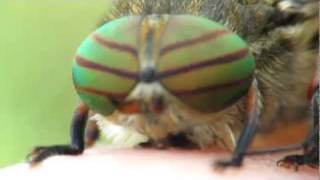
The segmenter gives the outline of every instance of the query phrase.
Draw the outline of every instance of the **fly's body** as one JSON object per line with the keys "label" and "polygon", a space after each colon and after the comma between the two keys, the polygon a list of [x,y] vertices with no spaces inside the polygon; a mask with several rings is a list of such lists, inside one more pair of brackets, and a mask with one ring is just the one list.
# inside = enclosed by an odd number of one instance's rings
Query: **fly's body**
{"label": "fly's body", "polygon": [[[219,145],[234,151],[231,161],[219,162],[218,166],[240,166],[244,156],[257,130],[268,132],[277,122],[290,122],[302,119],[311,119],[310,107],[311,101],[307,94],[314,95],[316,84],[311,81],[316,77],[319,28],[316,1],[282,0],[283,1],[257,0],[240,1],[236,0],[138,0],[118,0],[114,10],[105,19],[102,25],[79,46],[73,65],[73,78],[76,89],[82,101],[75,112],[71,145],[36,149],[32,154],[31,162],[36,163],[53,154],[80,154],[84,148],[84,129],[89,111],[95,115],[91,118],[97,120],[101,129],[116,142],[133,145],[143,142],[161,142],[173,136],[183,136],[191,143],[202,148]],[[318,158],[318,154],[310,162],[304,161],[300,164],[314,162]],[[318,138],[318,133],[312,134],[312,138]],[[315,106],[319,103],[314,101]]]}
{"label": "fly's body", "polygon": [[[313,44],[312,40],[319,29],[315,25],[318,18],[310,13],[311,18],[295,25],[277,25],[275,21],[282,18],[277,9],[270,5],[274,2],[268,1],[246,1],[241,4],[235,1],[208,1],[202,0],[198,1],[186,0],[176,4],[175,1],[148,1],[136,0],[134,1],[119,1],[118,5],[115,11],[108,16],[105,21],[123,16],[132,15],[150,14],[155,13],[164,14],[189,14],[199,16],[203,16],[222,23],[230,29],[243,37],[249,44],[250,51],[254,54],[257,66],[255,74],[259,84],[259,90],[262,95],[259,100],[263,109],[261,115],[260,130],[268,132],[274,127],[275,123],[298,121],[302,119],[312,119],[309,113],[310,105],[310,101],[306,96],[308,89],[316,71],[316,59],[317,49],[309,48],[309,44]],[[194,121],[190,118],[184,118],[185,122],[176,126],[180,127],[184,127],[186,135],[193,134],[192,138],[196,143],[202,147],[207,147],[207,145],[218,143],[230,149],[233,149],[246,120],[245,101],[245,97],[241,101],[223,112],[224,116],[219,115],[219,121],[215,121],[216,117],[211,117],[207,114],[202,116],[193,115],[195,112],[188,113],[187,117],[195,116],[193,119],[202,123],[195,125]],[[170,111],[176,114],[180,114],[181,109],[187,109],[180,107]],[[203,119],[212,119],[210,122]],[[196,129],[194,134],[192,126]],[[99,121],[104,120],[100,116]],[[186,126],[191,127],[186,130]]]}

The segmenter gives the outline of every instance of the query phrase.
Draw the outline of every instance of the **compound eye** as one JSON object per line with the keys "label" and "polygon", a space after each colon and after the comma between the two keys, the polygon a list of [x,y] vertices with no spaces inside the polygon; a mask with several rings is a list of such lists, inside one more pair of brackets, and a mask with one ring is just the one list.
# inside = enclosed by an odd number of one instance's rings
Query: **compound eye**
{"label": "compound eye", "polygon": [[185,15],[170,16],[167,26],[162,38],[162,46],[160,52],[158,64],[159,74],[162,84],[174,95],[184,103],[197,110],[203,112],[216,112],[224,109],[239,100],[248,90],[251,84],[255,66],[254,58],[249,51],[248,46],[239,36],[233,33],[221,25],[213,21],[204,18]]}
{"label": "compound eye", "polygon": [[102,26],[95,31],[87,38],[83,41],[77,51],[76,56],[73,62],[73,77],[74,85],[82,101],[88,105],[92,110],[102,114],[107,115],[113,112],[117,108],[117,104],[121,103],[129,94],[137,82],[139,71],[139,65],[137,49],[137,39],[139,21],[140,17],[124,17],[112,21]]}

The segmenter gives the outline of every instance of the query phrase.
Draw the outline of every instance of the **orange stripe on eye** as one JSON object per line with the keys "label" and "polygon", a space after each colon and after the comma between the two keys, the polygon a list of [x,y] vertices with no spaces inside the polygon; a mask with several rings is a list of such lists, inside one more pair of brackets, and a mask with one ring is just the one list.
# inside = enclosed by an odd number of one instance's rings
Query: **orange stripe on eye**
{"label": "orange stripe on eye", "polygon": [[141,105],[140,101],[130,101],[119,105],[117,108],[121,113],[130,114],[137,114],[141,112]]}

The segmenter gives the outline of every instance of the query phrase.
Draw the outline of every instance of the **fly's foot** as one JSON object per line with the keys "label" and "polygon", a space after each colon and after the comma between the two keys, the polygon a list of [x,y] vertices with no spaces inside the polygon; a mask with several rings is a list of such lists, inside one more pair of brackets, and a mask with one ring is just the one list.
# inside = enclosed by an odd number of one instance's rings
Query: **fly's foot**
{"label": "fly's foot", "polygon": [[292,168],[296,171],[298,171],[298,168],[301,166],[306,165],[313,168],[318,168],[319,166],[319,158],[318,149],[316,148],[314,149],[312,149],[312,151],[305,152],[304,154],[300,155],[290,155],[285,157],[277,162],[277,165],[283,167],[288,168]]}
{"label": "fly's foot", "polygon": [[30,154],[27,155],[27,162],[32,166],[38,165],[41,162],[45,159],[49,157],[50,155],[51,157],[52,152],[50,151],[48,147],[38,146],[40,147],[35,147]]}
{"label": "fly's foot", "polygon": [[304,155],[289,155],[291,156],[287,156],[282,159],[278,161],[277,162],[277,166],[283,167],[286,168],[292,168],[296,171],[298,171],[299,166],[303,165],[305,164],[305,160]]}
{"label": "fly's foot", "polygon": [[214,162],[213,166],[216,171],[223,171],[227,169],[228,168],[237,168],[241,167],[242,163],[240,160],[236,159],[232,158],[234,159],[227,160],[223,160]]}
{"label": "fly's foot", "polygon": [[27,161],[31,166],[35,166],[42,162],[44,160],[52,156],[57,155],[77,155],[82,153],[83,151],[83,149],[75,147],[73,147],[69,145],[60,145],[56,146],[50,146],[46,147],[42,146],[34,148],[30,154],[28,155],[27,156]]}

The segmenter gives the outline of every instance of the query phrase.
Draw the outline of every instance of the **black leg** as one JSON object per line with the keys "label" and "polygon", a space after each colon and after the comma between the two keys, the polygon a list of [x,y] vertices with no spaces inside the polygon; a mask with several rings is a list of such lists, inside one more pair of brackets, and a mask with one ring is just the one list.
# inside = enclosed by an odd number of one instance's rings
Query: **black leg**
{"label": "black leg", "polygon": [[294,167],[295,170],[298,170],[298,167],[302,165],[308,165],[312,167],[319,167],[319,101],[320,97],[319,92],[319,85],[314,92],[313,98],[312,99],[313,121],[313,125],[311,133],[303,144],[303,149],[304,151],[302,155],[293,155],[287,156],[277,162],[278,165],[284,167]]}
{"label": "black leg", "polygon": [[242,132],[238,141],[235,149],[230,160],[224,161],[219,161],[215,163],[216,168],[236,167],[240,167],[242,165],[243,159],[255,135],[258,125],[258,124],[260,113],[258,102],[258,95],[257,84],[255,83],[254,82],[248,94],[248,103],[247,107],[248,115],[248,120]]}
{"label": "black leg", "polygon": [[35,165],[40,162],[49,157],[55,155],[75,155],[80,154],[83,152],[84,148],[84,132],[88,116],[88,112],[89,110],[85,104],[81,103],[76,109],[72,120],[71,131],[71,144],[69,145],[57,145],[45,147],[36,147],[27,157],[28,161],[31,165]]}

